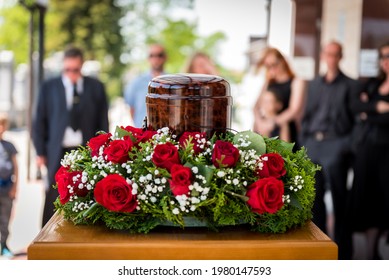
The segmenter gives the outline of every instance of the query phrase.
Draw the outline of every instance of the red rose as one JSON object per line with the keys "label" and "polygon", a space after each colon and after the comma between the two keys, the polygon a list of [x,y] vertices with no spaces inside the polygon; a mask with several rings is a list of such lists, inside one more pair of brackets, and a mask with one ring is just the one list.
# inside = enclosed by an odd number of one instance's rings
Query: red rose
{"label": "red rose", "polygon": [[261,156],[261,158],[263,165],[262,169],[257,171],[257,175],[258,174],[260,178],[272,177],[279,178],[285,175],[286,174],[286,170],[284,166],[284,161],[282,157],[279,154],[275,153],[269,153]]}
{"label": "red rose", "polygon": [[179,164],[173,164],[171,168],[171,174],[172,178],[173,179],[169,180],[170,185],[170,188],[172,192],[175,196],[179,195],[188,194],[189,190],[189,186],[192,182],[192,173],[190,168]]}
{"label": "red rose", "polygon": [[121,126],[122,129],[131,133],[132,137],[131,137],[133,142],[135,146],[138,146],[139,143],[144,143],[149,141],[157,132],[153,130],[145,130],[138,128],[136,128],[131,126],[127,126],[125,127]]}
{"label": "red rose", "polygon": [[131,132],[134,137],[135,137],[140,134],[142,134],[143,130],[141,128],[131,127],[133,126],[128,126],[124,127],[122,126],[120,127],[126,131]]}
{"label": "red rose", "polygon": [[168,142],[164,144],[160,144],[156,146],[153,153],[152,158],[153,163],[158,167],[167,169],[170,173],[170,170],[173,164],[179,164],[180,160],[177,147],[172,144],[172,143]]}
{"label": "red rose", "polygon": [[277,179],[273,177],[269,177],[258,180],[249,186],[246,195],[250,199],[246,202],[251,206],[253,212],[256,212],[260,214],[267,213],[275,213],[283,206],[283,202],[282,197],[284,193],[284,186],[282,181]]}
{"label": "red rose", "polygon": [[217,167],[234,167],[236,164],[239,158],[239,150],[229,142],[220,140],[217,140],[214,146],[214,150],[212,156],[212,161],[216,168]]}
{"label": "red rose", "polygon": [[152,130],[144,130],[146,131],[142,131],[142,133],[137,136],[136,135],[137,143],[137,144],[140,143],[144,143],[150,141],[155,134],[157,134],[157,132]]}
{"label": "red rose", "polygon": [[[194,132],[184,132],[179,139],[179,143],[181,147],[185,148],[188,144],[189,143],[193,144],[193,149],[195,154],[197,154],[203,151],[204,149],[205,141],[203,144],[199,144],[199,140],[200,142],[202,139],[206,140],[206,133]],[[199,147],[202,145],[203,145],[203,147]]]}
{"label": "red rose", "polygon": [[137,205],[136,195],[132,195],[132,186],[126,182],[126,180],[121,176],[117,174],[110,174],[95,184],[94,195],[97,202],[104,207],[110,211],[119,212],[132,212],[136,209]]}
{"label": "red rose", "polygon": [[65,204],[70,200],[71,196],[76,195],[80,197],[84,197],[89,192],[86,187],[79,188],[81,181],[82,171],[77,171],[69,172],[69,169],[62,166],[58,170],[55,175],[55,180],[57,184],[61,204]]}
{"label": "red rose", "polygon": [[94,156],[98,156],[100,147],[103,146],[107,145],[110,139],[111,135],[111,133],[104,133],[106,134],[101,134],[97,136],[90,139],[88,143],[89,148],[91,149],[91,153],[92,157]]}
{"label": "red rose", "polygon": [[107,147],[105,148],[104,153],[106,156],[108,161],[110,161],[114,163],[122,163],[126,162],[129,158],[129,152],[131,151],[133,144],[129,138],[125,138],[124,140],[115,140],[111,141]]}

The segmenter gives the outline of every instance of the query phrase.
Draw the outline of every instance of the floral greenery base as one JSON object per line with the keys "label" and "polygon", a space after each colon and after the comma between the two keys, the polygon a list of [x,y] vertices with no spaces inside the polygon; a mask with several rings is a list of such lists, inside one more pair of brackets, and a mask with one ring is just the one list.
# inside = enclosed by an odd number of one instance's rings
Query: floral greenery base
{"label": "floral greenery base", "polygon": [[76,224],[103,224],[112,229],[126,230],[133,233],[147,233],[159,225],[169,223],[185,228],[186,217],[195,218],[215,230],[221,227],[247,223],[253,231],[276,233],[282,233],[292,228],[300,226],[310,219],[315,194],[314,187],[314,175],[319,168],[310,161],[304,148],[296,152],[292,151],[293,145],[282,141],[277,138],[265,138],[258,134],[248,131],[215,135],[209,140],[203,132],[185,132],[178,138],[167,128],[151,131],[128,126],[117,128],[114,134],[103,132],[91,139],[86,146],[82,146],[65,155],[61,162],[61,166],[56,175],[56,185],[59,195],[55,203],[56,208],[62,212],[65,218]]}

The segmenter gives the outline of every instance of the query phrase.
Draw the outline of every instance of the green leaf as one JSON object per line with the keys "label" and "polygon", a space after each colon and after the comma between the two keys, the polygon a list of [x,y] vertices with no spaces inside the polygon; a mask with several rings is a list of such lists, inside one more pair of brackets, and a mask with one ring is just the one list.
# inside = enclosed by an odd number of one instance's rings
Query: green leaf
{"label": "green leaf", "polygon": [[115,134],[116,136],[117,134],[118,138],[122,138],[126,136],[129,136],[134,143],[136,140],[136,139],[131,132],[128,131],[118,126],[117,126],[115,130]]}
{"label": "green leaf", "polygon": [[187,162],[183,165],[189,167],[189,168],[196,167],[198,168],[198,174],[204,176],[207,182],[207,186],[208,185],[210,181],[211,182],[214,172],[215,169],[209,166],[200,164],[201,165],[197,165]]}
{"label": "green leaf", "polygon": [[207,185],[211,182],[214,172],[215,169],[205,165],[201,165],[197,166],[199,170],[199,174],[205,177],[206,181],[207,181]]}
{"label": "green leaf", "polygon": [[252,131],[248,130],[249,131],[245,131],[239,132],[234,136],[233,141],[236,144],[240,144],[239,139],[245,139],[245,141],[249,141],[250,143],[251,144],[246,147],[241,147],[242,150],[247,150],[252,149],[256,151],[260,155],[266,153],[266,145],[264,140],[262,136]]}
{"label": "green leaf", "polygon": [[301,210],[303,209],[303,208],[298,199],[295,193],[291,193],[290,196],[290,204],[295,207]]}
{"label": "green leaf", "polygon": [[98,211],[98,207],[101,205],[99,203],[95,202],[95,203],[91,205],[89,209],[88,209],[83,213],[83,217],[87,217],[91,214],[97,211]]}
{"label": "green leaf", "polygon": [[293,143],[286,142],[284,141],[280,141],[280,146],[285,150],[292,152],[293,150],[293,148],[295,144]]}

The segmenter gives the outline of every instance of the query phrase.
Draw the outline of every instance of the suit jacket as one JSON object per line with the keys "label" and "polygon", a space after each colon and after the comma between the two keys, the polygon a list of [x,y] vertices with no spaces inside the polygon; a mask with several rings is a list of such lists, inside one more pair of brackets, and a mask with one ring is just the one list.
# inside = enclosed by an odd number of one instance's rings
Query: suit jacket
{"label": "suit jacket", "polygon": [[[65,130],[69,122],[69,112],[66,105],[65,89],[62,81],[62,77],[58,77],[44,82],[40,91],[37,102],[33,119],[32,132],[32,137],[37,155],[47,157],[48,178],[49,186],[54,183],[54,177],[56,172],[59,167],[62,154],[62,143]],[[82,113],[80,120],[80,127],[83,137],[83,145],[99,131],[108,131],[108,105],[105,90],[103,84],[99,81],[90,77],[84,77],[83,86],[83,91],[80,97],[80,105]]]}
{"label": "suit jacket", "polygon": [[333,132],[338,136],[344,136],[352,132],[354,124],[355,116],[351,106],[359,97],[360,87],[360,83],[356,80],[350,78],[341,72],[340,72],[333,85],[334,96],[330,100],[330,104],[321,104],[319,96],[320,93],[318,89],[324,84],[324,77],[318,77],[308,83],[306,108],[302,122],[301,135],[303,140],[310,135],[309,129],[313,118],[319,106],[331,106],[331,109],[328,120],[331,125]]}

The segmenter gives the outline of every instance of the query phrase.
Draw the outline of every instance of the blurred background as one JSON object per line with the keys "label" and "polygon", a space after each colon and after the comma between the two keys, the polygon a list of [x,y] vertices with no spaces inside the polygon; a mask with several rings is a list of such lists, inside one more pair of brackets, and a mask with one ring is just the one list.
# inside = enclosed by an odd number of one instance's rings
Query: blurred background
{"label": "blurred background", "polygon": [[62,68],[62,51],[67,44],[74,43],[84,49],[87,60],[82,71],[86,75],[96,76],[105,84],[110,103],[110,124],[113,130],[116,125],[131,124],[130,114],[123,100],[123,91],[126,83],[148,68],[147,57],[147,45],[153,42],[160,42],[166,47],[168,58],[165,69],[169,73],[182,72],[189,56],[196,51],[204,51],[214,60],[221,76],[230,82],[234,102],[233,109],[233,129],[240,130],[251,129],[253,120],[252,109],[263,81],[261,74],[254,71],[255,65],[263,49],[269,45],[280,49],[292,64],[298,76],[308,80],[323,70],[319,59],[320,45],[334,38],[344,44],[344,58],[341,66],[350,77],[361,79],[376,75],[378,54],[375,48],[389,38],[389,0],[238,0],[91,0],[87,1],[71,0],[0,0],[0,112],[7,112],[11,119],[11,128],[4,137],[14,142],[19,152],[18,157],[20,169],[20,189],[11,226],[10,246],[16,251],[23,252],[39,231],[43,192],[42,175],[36,171],[34,153],[30,139],[31,116],[40,85],[43,80],[59,74]]}

